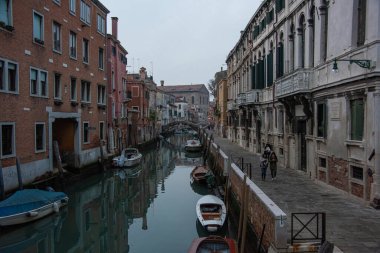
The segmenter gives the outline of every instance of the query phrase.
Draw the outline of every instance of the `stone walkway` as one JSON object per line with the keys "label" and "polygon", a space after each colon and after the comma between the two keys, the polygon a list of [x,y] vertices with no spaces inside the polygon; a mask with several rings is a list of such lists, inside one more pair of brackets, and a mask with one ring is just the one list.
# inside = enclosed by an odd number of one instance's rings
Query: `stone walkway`
{"label": "stone walkway", "polygon": [[227,156],[235,158],[240,157],[244,157],[244,163],[252,163],[252,181],[266,193],[287,215],[287,223],[290,237],[290,221],[291,213],[300,212],[326,212],[326,234],[327,239],[345,253],[380,253],[380,210],[375,210],[363,202],[351,196],[330,186],[317,183],[312,180],[303,173],[293,170],[286,169],[279,167],[276,180],[271,182],[270,171],[268,168],[266,181],[261,181],[261,172],[259,168],[259,156],[242,148],[236,144],[214,135],[214,142],[224,151]]}

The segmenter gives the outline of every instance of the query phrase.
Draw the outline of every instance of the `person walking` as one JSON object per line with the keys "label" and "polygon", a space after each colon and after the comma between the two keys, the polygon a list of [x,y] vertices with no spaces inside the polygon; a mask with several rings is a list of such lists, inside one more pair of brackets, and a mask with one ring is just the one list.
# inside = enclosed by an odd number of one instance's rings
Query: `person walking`
{"label": "person walking", "polygon": [[271,151],[269,155],[268,161],[269,159],[270,169],[271,173],[272,181],[276,179],[277,169],[277,162],[278,160],[276,155],[274,151]]}
{"label": "person walking", "polygon": [[262,157],[259,159],[261,160],[260,163],[261,173],[262,181],[265,181],[266,177],[266,175],[268,164],[268,160],[266,158]]}

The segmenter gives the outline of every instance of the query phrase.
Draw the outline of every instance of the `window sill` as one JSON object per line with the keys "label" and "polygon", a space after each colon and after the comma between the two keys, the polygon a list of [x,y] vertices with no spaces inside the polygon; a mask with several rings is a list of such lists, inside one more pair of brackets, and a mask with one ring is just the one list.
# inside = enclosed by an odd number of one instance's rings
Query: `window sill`
{"label": "window sill", "polygon": [[358,184],[364,186],[364,181],[363,180],[351,177],[350,180],[350,182]]}
{"label": "window sill", "polygon": [[315,138],[317,142],[327,143],[326,142],[326,138],[322,137],[317,137]]}
{"label": "window sill", "polygon": [[53,49],[53,52],[58,54],[62,55],[62,51],[60,50]]}
{"label": "window sill", "polygon": [[42,150],[35,150],[35,154],[42,153],[46,152],[46,149]]}
{"label": "window sill", "polygon": [[3,155],[5,156],[0,155],[0,159],[7,159],[16,157],[16,154],[13,154],[9,155]]}
{"label": "window sill", "polygon": [[99,109],[105,110],[106,109],[106,105],[104,104],[99,104],[97,105]]}
{"label": "window sill", "polygon": [[89,107],[90,106],[90,102],[81,102],[81,107]]}
{"label": "window sill", "polygon": [[14,31],[14,27],[10,25],[0,24],[0,29],[3,30],[10,32],[13,32]]}
{"label": "window sill", "polygon": [[59,106],[60,105],[64,104],[63,103],[63,101],[59,99],[55,98],[54,100],[54,104]]}
{"label": "window sill", "polygon": [[347,146],[355,146],[360,148],[364,148],[364,142],[362,141],[351,140],[347,140],[343,143]]}
{"label": "window sill", "polygon": [[40,45],[40,46],[44,46],[44,41],[37,38],[34,38],[33,41],[34,43]]}

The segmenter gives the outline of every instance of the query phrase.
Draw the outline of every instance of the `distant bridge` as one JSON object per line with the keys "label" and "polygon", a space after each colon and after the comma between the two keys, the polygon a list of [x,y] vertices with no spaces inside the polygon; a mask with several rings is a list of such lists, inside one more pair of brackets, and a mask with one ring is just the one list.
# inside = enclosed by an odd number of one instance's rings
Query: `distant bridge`
{"label": "distant bridge", "polygon": [[190,127],[195,130],[197,130],[202,127],[202,125],[198,123],[191,122],[191,121],[182,120],[180,121],[175,121],[171,122],[164,126],[162,126],[162,132],[165,133],[169,132],[174,130],[176,126],[181,125],[186,125]]}

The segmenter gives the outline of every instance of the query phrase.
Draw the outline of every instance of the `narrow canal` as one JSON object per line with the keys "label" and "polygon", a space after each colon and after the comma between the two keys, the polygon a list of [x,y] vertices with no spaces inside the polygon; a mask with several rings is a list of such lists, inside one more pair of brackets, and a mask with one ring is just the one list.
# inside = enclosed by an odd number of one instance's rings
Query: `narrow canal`
{"label": "narrow canal", "polygon": [[[195,208],[197,200],[203,195],[208,194],[210,190],[205,186],[191,185],[189,175],[194,166],[203,163],[201,154],[189,154],[182,150],[188,136],[184,135],[174,135],[166,140],[162,140],[156,149],[145,151],[142,164],[137,168],[125,170],[110,169],[105,173],[93,176],[64,188],[70,198],[68,206],[57,215],[53,215],[35,222],[16,228],[0,230],[0,252],[105,252],[126,252],[135,253],[156,252],[186,252],[194,238],[207,236],[207,232],[203,229],[197,221]],[[228,218],[225,227],[219,234],[229,236],[232,225]]]}

